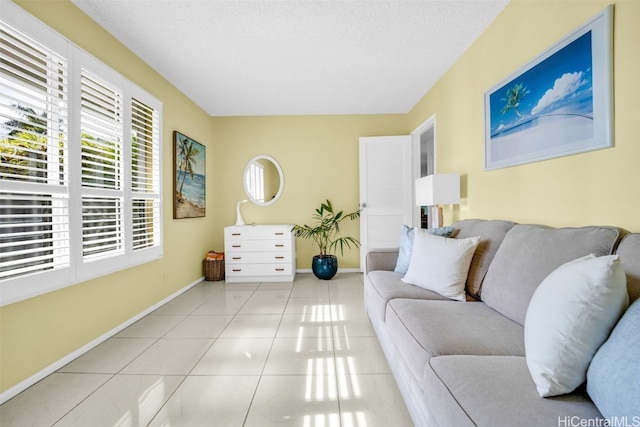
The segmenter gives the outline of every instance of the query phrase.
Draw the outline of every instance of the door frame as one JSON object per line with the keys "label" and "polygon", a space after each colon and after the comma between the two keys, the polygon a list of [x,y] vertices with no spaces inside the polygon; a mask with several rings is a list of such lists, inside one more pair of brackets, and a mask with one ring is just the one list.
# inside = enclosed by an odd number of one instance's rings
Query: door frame
{"label": "door frame", "polygon": [[412,192],[412,200],[413,210],[412,218],[414,227],[420,227],[420,207],[416,206],[415,193],[415,180],[420,178],[420,172],[421,168],[420,143],[421,136],[429,130],[433,128],[434,141],[433,148],[434,151],[433,156],[434,174],[437,170],[437,149],[436,114],[434,113],[410,133],[412,144],[412,166],[413,172],[412,176],[413,180],[412,187],[414,189]]}

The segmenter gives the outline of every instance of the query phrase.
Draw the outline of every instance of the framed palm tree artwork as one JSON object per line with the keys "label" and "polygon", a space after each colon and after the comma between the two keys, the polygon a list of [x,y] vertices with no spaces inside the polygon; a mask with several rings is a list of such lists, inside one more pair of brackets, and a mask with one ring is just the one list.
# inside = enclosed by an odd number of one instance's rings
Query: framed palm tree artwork
{"label": "framed palm tree artwork", "polygon": [[204,217],[206,209],[206,147],[192,139],[175,130],[173,134],[174,140],[174,219]]}
{"label": "framed palm tree artwork", "polygon": [[599,14],[485,93],[485,169],[489,170],[560,157],[613,146],[612,51],[612,28],[613,6],[609,6]]}

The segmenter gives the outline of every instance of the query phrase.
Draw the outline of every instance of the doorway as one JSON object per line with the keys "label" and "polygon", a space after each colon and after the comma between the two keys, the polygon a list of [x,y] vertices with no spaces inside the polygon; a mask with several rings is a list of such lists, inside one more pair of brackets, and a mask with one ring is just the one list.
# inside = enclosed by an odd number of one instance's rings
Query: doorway
{"label": "doorway", "polygon": [[370,137],[361,137],[359,142],[360,178],[360,241],[361,269],[365,270],[366,254],[369,250],[387,248],[398,248],[401,226],[412,222],[415,208],[413,192],[413,138],[407,134],[400,136]]}
{"label": "doorway", "polygon": [[400,228],[403,224],[421,227],[423,222],[427,227],[431,217],[429,208],[415,206],[415,179],[435,173],[435,115],[429,118],[409,135],[384,137],[360,137],[360,197],[361,215],[360,219],[361,269],[365,269],[366,254],[368,250],[399,247]]}
{"label": "doorway", "polygon": [[[413,181],[422,177],[436,173],[435,150],[436,126],[436,119],[435,114],[426,120],[411,133],[412,139],[414,164],[413,165],[414,172]],[[422,207],[414,206],[413,226],[424,228],[429,228],[432,223],[431,207]],[[415,203],[415,193],[413,199]],[[414,188],[413,182],[411,187]]]}

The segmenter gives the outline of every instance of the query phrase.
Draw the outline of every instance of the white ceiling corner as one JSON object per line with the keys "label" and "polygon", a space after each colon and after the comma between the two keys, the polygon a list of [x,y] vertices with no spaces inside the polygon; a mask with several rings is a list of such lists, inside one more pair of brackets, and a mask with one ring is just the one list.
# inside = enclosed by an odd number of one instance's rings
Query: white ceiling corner
{"label": "white ceiling corner", "polygon": [[71,0],[82,10],[212,116],[407,113],[476,39],[507,4],[508,0],[324,1],[115,0]]}

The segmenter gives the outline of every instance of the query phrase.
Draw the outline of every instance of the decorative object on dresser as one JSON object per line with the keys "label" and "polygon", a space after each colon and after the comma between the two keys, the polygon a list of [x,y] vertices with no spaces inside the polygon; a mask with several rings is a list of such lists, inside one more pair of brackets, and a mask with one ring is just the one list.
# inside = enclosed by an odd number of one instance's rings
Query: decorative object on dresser
{"label": "decorative object on dresser", "polygon": [[295,242],[292,232],[292,224],[278,224],[276,225],[257,225],[229,226],[224,228],[225,252],[225,279],[227,283],[252,282],[292,282],[295,277]]}
{"label": "decorative object on dresser", "polygon": [[335,250],[339,247],[342,255],[345,246],[351,249],[351,245],[357,248],[360,244],[358,240],[349,236],[339,237],[340,229],[340,223],[346,219],[354,220],[360,217],[360,209],[344,215],[344,211],[334,212],[331,202],[327,199],[320,207],[316,209],[313,218],[315,222],[313,226],[305,225],[293,225],[293,232],[296,237],[311,239],[319,247],[320,253],[314,256],[312,262],[312,271],[317,278],[325,280],[329,280],[334,277],[337,272],[338,266],[337,256],[327,253]]}
{"label": "decorative object on dresser", "polygon": [[236,212],[236,217],[237,217],[235,225],[238,226],[246,225],[242,217],[240,208],[241,204],[245,203],[249,200],[244,199],[246,200],[242,200],[237,203]]}

